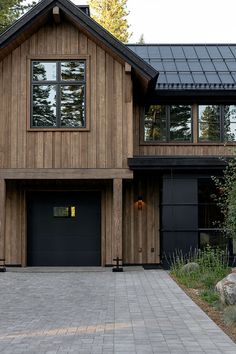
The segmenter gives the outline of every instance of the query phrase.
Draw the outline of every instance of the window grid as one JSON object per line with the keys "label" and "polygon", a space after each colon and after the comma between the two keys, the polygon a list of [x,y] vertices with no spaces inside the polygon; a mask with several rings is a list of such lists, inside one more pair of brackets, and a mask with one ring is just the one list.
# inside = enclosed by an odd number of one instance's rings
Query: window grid
{"label": "window grid", "polygon": [[[145,118],[144,127],[144,142],[151,143],[178,143],[192,143],[193,141],[193,110],[191,106],[189,105],[181,105],[183,104],[178,105],[174,104],[176,105],[165,105],[165,134],[166,135],[161,135],[161,132],[163,134],[163,130],[160,129],[160,136],[159,139],[154,139],[156,138],[150,139],[146,138],[146,132],[145,134],[146,129],[145,124],[146,124],[146,120]],[[189,131],[190,131],[189,138],[185,139],[177,139],[171,138],[171,133],[174,125],[172,121],[171,120],[171,107],[179,107],[177,106],[188,107],[190,108],[190,119],[189,117],[190,122],[190,126]],[[160,127],[163,127],[163,124],[160,118]]]}
{"label": "window grid", "polygon": [[[71,60],[43,60],[32,60],[31,63],[31,116],[30,125],[32,129],[36,128],[37,129],[53,129],[62,128],[61,123],[61,88],[67,86],[73,86],[84,87],[84,125],[79,127],[67,127],[63,126],[63,129],[71,129],[69,128],[78,129],[82,129],[86,128],[86,60],[79,59]],[[49,86],[52,85],[56,87],[56,126],[40,126],[34,125],[33,106],[33,88],[36,86]],[[61,77],[62,70],[61,69],[61,63],[70,62],[74,62],[79,62],[84,64],[84,80],[63,80]],[[37,62],[44,63],[56,63],[56,80],[34,80],[33,75],[33,64]]]}

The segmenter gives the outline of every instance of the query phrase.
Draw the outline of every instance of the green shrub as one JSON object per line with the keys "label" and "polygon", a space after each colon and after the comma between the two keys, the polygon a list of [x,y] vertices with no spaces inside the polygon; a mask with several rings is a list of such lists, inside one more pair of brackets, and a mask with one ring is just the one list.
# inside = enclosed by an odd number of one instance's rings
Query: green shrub
{"label": "green shrub", "polygon": [[227,325],[236,325],[236,305],[232,305],[234,306],[227,306],[224,312],[224,317],[223,315],[224,321]]}
{"label": "green shrub", "polygon": [[[208,245],[202,250],[198,250],[190,251],[188,254],[184,255],[182,251],[177,250],[169,260],[171,274],[175,276],[182,284],[190,288],[213,289],[217,282],[223,278],[229,273],[228,262],[228,252],[220,249],[221,248],[214,248]],[[197,263],[199,265],[199,269],[194,270],[190,272],[184,272],[183,269],[184,265],[191,262]]]}
{"label": "green shrub", "polygon": [[200,295],[201,299],[205,301],[211,305],[213,306],[217,304],[219,301],[220,300],[219,297],[218,293],[215,292],[217,291],[211,290],[203,290]]}
{"label": "green shrub", "polygon": [[201,287],[211,289],[209,288],[214,288],[218,281],[219,281],[223,278],[228,274],[228,270],[226,267],[225,271],[220,272],[220,275],[219,272],[212,270],[207,270],[199,275],[199,282],[201,285]]}

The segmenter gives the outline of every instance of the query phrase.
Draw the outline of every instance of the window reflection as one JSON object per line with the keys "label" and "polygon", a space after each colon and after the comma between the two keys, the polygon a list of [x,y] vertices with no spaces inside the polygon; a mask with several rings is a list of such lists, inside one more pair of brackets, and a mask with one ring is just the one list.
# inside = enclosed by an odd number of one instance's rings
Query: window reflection
{"label": "window reflection", "polygon": [[154,141],[165,142],[173,141],[180,142],[190,142],[192,138],[192,121],[191,106],[187,105],[173,105],[169,106],[159,105],[151,105],[148,111],[145,116],[144,127],[144,140],[148,142]]}
{"label": "window reflection", "polygon": [[149,110],[145,116],[144,131],[144,137],[145,141],[161,141],[165,142],[166,140],[166,107],[161,105],[154,105],[150,106]]}
{"label": "window reflection", "polygon": [[62,62],[61,65],[61,80],[66,81],[84,81],[85,79],[85,63],[80,61],[69,61],[67,62]]}
{"label": "window reflection", "polygon": [[42,127],[46,126],[55,127],[56,125],[56,87],[53,85],[33,85],[33,118],[32,122],[34,127]]}
{"label": "window reflection", "polygon": [[55,81],[56,79],[56,63],[54,62],[33,62],[33,81]]}
{"label": "window reflection", "polygon": [[224,108],[224,140],[227,141],[235,141],[236,139],[236,105],[225,105]]}
{"label": "window reflection", "polygon": [[80,128],[85,126],[85,110],[84,103],[85,93],[84,86],[74,85],[63,86],[61,88],[61,127],[67,127],[74,128],[72,127]]}
{"label": "window reflection", "polygon": [[215,141],[220,141],[220,106],[216,105],[200,105],[199,108],[199,140],[203,142],[204,141],[208,142]]}
{"label": "window reflection", "polygon": [[86,63],[85,60],[65,60],[63,61],[32,61],[32,97],[32,108],[31,127],[47,127],[51,128],[55,127],[60,128],[86,128],[85,111],[85,67]]}
{"label": "window reflection", "polygon": [[170,140],[173,141],[190,141],[191,139],[191,106],[179,105],[174,105],[170,106]]}

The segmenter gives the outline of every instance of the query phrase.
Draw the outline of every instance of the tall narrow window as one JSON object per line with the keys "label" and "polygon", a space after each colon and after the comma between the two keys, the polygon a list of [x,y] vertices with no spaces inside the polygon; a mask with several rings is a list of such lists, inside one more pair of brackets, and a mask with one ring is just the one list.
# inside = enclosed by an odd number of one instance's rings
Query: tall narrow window
{"label": "tall narrow window", "polygon": [[200,105],[199,108],[199,141],[202,142],[209,142],[220,141],[221,139],[221,131],[220,110],[220,106],[216,105]]}
{"label": "tall narrow window", "polygon": [[86,71],[85,60],[67,60],[63,61],[32,61],[32,73],[31,100],[32,104],[31,113],[31,128],[86,128],[85,106],[86,76]]}
{"label": "tall narrow window", "polygon": [[224,123],[224,141],[236,141],[236,105],[225,105],[224,107],[223,105]]}
{"label": "tall narrow window", "polygon": [[216,202],[213,198],[213,195],[216,195],[217,193],[216,187],[211,179],[204,178],[200,178],[198,181],[198,217],[199,239],[200,247],[202,248],[209,244],[212,246],[217,246],[226,247],[227,240],[224,237],[219,224],[222,220],[223,216]]}
{"label": "tall narrow window", "polygon": [[144,137],[145,141],[155,141],[166,142],[167,140],[167,113],[166,106],[158,105],[153,105],[151,106],[150,106],[149,110],[145,116],[144,129]]}

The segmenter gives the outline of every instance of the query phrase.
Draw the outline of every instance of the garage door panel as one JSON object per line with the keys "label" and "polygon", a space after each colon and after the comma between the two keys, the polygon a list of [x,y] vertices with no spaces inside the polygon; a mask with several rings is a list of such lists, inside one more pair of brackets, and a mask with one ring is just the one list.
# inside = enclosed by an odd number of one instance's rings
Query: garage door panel
{"label": "garage door panel", "polygon": [[67,252],[74,252],[75,248],[78,252],[79,250],[83,251],[92,250],[94,247],[99,248],[100,246],[100,237],[95,238],[92,236],[88,237],[87,235],[81,236],[72,236],[66,235],[64,236],[66,237],[54,235],[56,236],[50,236],[50,238],[47,236],[41,237],[40,243],[41,244],[37,243],[37,247],[41,247],[39,248],[44,252],[56,252],[61,250],[62,248],[64,253]]}
{"label": "garage door panel", "polygon": [[39,263],[40,263],[40,266],[55,266],[55,262],[57,266],[70,266],[91,266],[91,258],[92,258],[98,263],[100,263],[100,253],[92,252],[93,253],[87,252],[75,252],[68,254],[65,253],[61,251],[62,252],[55,252],[53,255],[53,259],[51,252],[41,252],[33,253],[31,254],[32,258],[32,262]]}
{"label": "garage door panel", "polygon": [[[33,193],[29,196],[28,201],[28,265],[35,266],[59,266],[100,265],[101,253],[101,209],[101,197],[99,192],[75,192],[71,193],[61,192],[42,192],[40,193]],[[72,205],[75,209],[75,215],[67,217],[61,217],[61,209],[70,208]],[[60,208],[59,212],[54,210],[55,206]]]}

